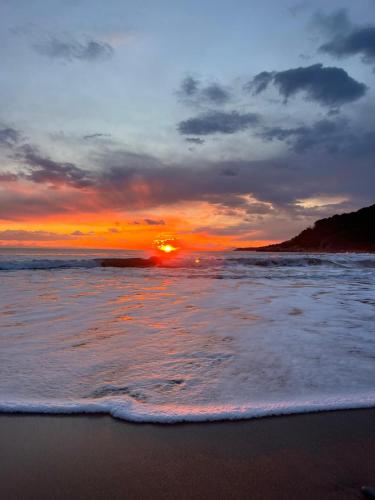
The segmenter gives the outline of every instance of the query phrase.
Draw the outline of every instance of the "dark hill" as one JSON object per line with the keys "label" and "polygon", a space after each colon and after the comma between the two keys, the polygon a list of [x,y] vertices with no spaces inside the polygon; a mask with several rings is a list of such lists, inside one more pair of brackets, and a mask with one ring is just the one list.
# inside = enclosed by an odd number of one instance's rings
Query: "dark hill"
{"label": "dark hill", "polygon": [[245,250],[283,252],[375,252],[375,204],[369,207],[363,208],[355,212],[338,215],[319,220],[311,228],[307,228],[298,235],[291,239],[281,243],[255,248],[238,248],[237,251]]}

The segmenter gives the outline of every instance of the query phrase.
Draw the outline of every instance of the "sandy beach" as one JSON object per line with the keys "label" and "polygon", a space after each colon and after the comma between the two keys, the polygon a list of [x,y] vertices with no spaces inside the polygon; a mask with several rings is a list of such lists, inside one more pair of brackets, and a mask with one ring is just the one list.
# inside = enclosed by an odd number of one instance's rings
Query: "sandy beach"
{"label": "sandy beach", "polygon": [[212,498],[233,499],[243,498],[259,499],[347,499],[362,498],[360,487],[365,484],[375,484],[375,409],[331,412],[268,418],[247,421],[170,425],[132,424],[105,416],[62,416],[0,415],[0,484],[1,498],[5,500],[24,499],[202,499]]}

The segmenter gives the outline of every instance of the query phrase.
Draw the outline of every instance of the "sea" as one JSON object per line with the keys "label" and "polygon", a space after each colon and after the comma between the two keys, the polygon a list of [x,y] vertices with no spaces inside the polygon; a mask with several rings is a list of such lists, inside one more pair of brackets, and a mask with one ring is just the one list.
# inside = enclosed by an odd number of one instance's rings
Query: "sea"
{"label": "sea", "polygon": [[119,268],[101,267],[102,258],[150,257],[148,252],[2,248],[0,252],[0,411],[23,413],[104,413],[127,421],[168,423],[252,418],[273,415],[375,406],[375,254],[326,254],[231,252],[184,253],[163,258],[159,266],[148,268]]}

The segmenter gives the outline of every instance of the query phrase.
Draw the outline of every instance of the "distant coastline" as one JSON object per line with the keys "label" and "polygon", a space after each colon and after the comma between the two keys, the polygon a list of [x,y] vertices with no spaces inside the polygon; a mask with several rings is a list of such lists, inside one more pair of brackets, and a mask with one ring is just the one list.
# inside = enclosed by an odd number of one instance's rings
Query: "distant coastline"
{"label": "distant coastline", "polygon": [[316,221],[314,226],[306,229],[296,236],[286,241],[280,243],[259,247],[248,247],[236,248],[235,251],[274,252],[297,252],[320,253],[375,253],[375,204],[353,212],[334,216]]}

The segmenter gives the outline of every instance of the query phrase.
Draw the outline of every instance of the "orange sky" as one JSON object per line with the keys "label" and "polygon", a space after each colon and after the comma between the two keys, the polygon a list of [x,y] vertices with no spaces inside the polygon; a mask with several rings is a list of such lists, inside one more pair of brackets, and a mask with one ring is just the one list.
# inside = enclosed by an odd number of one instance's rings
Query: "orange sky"
{"label": "orange sky", "polygon": [[[147,213],[130,215],[115,213],[109,213],[97,215],[77,213],[73,216],[63,216],[30,218],[26,221],[0,221],[0,232],[7,237],[0,242],[0,246],[27,246],[50,247],[149,249],[150,249],[154,240],[161,237],[169,236],[177,238],[186,249],[207,250],[223,250],[243,245],[256,246],[271,243],[269,240],[240,239],[237,234],[230,234],[230,225],[222,221],[222,227],[224,231],[229,231],[229,234],[221,235],[209,230],[209,221],[217,220],[217,216],[211,214],[207,206],[205,212],[199,207],[202,212],[198,219],[195,213],[198,207],[191,211],[191,217],[175,215],[169,215],[162,213],[156,219],[154,211],[152,219]],[[205,222],[206,230],[197,230],[200,220]]]}
{"label": "orange sky", "polygon": [[[180,202],[176,204],[149,209],[143,209],[140,201],[139,208],[128,212],[100,207],[100,203],[95,193],[77,202],[77,193],[69,188],[61,186],[54,190],[39,188],[37,193],[40,206],[48,202],[51,197],[64,199],[64,208],[70,200],[71,192],[75,195],[74,206],[83,208],[59,214],[40,213],[36,214],[26,208],[18,211],[13,220],[0,218],[0,246],[21,246],[95,248],[150,249],[154,240],[166,234],[178,238],[185,249],[210,250],[223,250],[243,245],[256,246],[271,242],[258,237],[256,231],[242,236],[237,227],[245,215],[239,210],[227,213],[221,208],[207,202]],[[28,182],[9,183],[13,196],[29,197],[31,208],[36,188],[31,189]],[[148,197],[147,186],[143,186],[141,193],[137,193],[137,198],[141,200]],[[91,205],[85,204],[88,199]]]}

